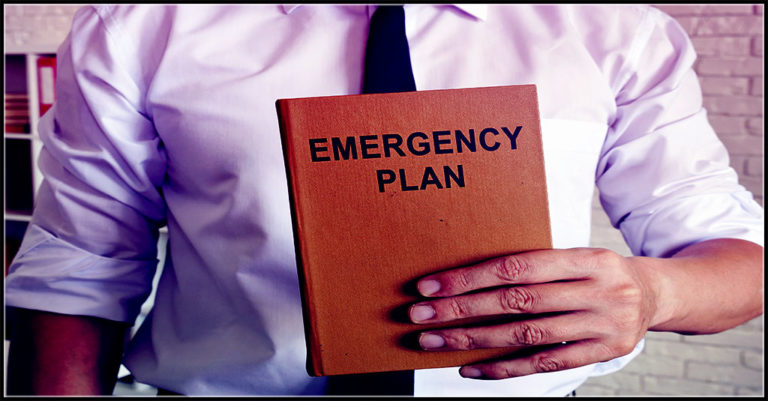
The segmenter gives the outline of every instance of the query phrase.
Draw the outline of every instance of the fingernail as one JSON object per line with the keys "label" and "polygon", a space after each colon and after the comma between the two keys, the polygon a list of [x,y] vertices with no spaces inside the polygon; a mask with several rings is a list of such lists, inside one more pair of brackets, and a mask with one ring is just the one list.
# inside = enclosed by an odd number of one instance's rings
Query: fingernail
{"label": "fingernail", "polygon": [[440,336],[433,334],[425,333],[420,334],[419,342],[420,346],[425,349],[431,349],[443,347],[445,344],[445,340]]}
{"label": "fingernail", "polygon": [[464,377],[472,378],[476,378],[482,376],[482,372],[478,369],[473,367],[465,366],[460,369],[460,375]]}
{"label": "fingernail", "polygon": [[433,318],[435,315],[435,310],[429,305],[414,305],[411,307],[410,314],[411,320],[415,322],[419,322]]}
{"label": "fingernail", "polygon": [[427,296],[431,295],[439,291],[441,286],[439,282],[435,280],[426,280],[418,283],[417,287],[419,291],[422,295]]}

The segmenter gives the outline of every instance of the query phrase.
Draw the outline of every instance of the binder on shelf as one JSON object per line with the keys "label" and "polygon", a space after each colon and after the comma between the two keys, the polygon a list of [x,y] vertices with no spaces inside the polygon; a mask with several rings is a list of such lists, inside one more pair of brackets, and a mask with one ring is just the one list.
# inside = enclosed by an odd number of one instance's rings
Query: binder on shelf
{"label": "binder on shelf", "polygon": [[47,112],[53,104],[55,100],[55,89],[56,67],[56,56],[50,55],[45,56],[39,56],[37,60],[38,89],[39,95],[39,112],[41,116]]}
{"label": "binder on shelf", "polygon": [[412,340],[416,334],[427,329],[451,325],[416,325],[408,322],[404,309],[421,299],[411,290],[414,280],[437,271],[526,250],[552,248],[537,96],[535,85],[512,86],[288,99],[276,101],[286,163],[308,352],[307,371],[314,376],[457,366],[507,355],[521,347],[442,352],[419,351]]}

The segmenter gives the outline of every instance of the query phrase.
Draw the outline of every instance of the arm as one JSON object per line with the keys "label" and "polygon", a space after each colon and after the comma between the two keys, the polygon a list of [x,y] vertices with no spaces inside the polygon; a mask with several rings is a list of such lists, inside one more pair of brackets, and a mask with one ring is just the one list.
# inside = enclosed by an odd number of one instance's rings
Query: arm
{"label": "arm", "polygon": [[125,55],[126,47],[109,35],[100,13],[105,11],[98,6],[84,6],[74,16],[72,29],[57,53],[56,105],[41,118],[37,129],[43,145],[38,162],[45,179],[35,195],[35,210],[20,249],[9,269],[5,284],[5,305],[18,308],[17,318],[10,327],[13,331],[9,359],[9,392],[21,394],[110,394],[117,374],[127,327],[134,322],[152,288],[151,284],[157,263],[156,257],[158,230],[165,218],[165,203],[159,191],[165,171],[165,157],[159,140],[142,102],[143,87],[130,74],[142,57]]}
{"label": "arm", "polygon": [[[416,323],[446,322],[465,317],[501,314],[534,314],[524,320],[493,326],[436,330],[421,335],[420,344],[426,350],[454,350],[515,345],[542,346],[537,352],[516,358],[464,367],[460,372],[463,376],[499,379],[549,371],[567,369],[612,359],[629,353],[648,330],[688,333],[712,333],[728,329],[762,314],[762,247],[748,241],[729,239],[717,239],[691,245],[669,258],[624,257],[603,249],[578,249],[533,251],[495,259],[470,267],[450,270],[423,278],[417,285],[422,295],[441,298],[420,303],[410,307],[411,319]],[[504,287],[467,295],[461,295],[479,288]]]}
{"label": "arm", "polygon": [[123,344],[128,324],[84,316],[73,316],[23,309],[14,309],[11,327],[11,341],[8,358],[8,395],[111,395],[116,381],[122,353]]}
{"label": "arm", "polygon": [[703,334],[716,333],[732,328],[763,314],[763,247],[748,241],[729,239],[717,239],[694,244],[685,248],[669,259],[647,258],[632,258],[640,269],[648,267],[657,277],[655,285],[658,292],[657,300],[658,308],[650,328],[654,331],[672,331],[684,334]]}

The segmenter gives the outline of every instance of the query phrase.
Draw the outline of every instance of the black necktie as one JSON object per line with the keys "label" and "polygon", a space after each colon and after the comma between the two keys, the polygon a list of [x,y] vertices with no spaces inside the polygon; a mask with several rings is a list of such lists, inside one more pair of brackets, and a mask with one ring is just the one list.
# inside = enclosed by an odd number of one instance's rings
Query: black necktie
{"label": "black necktie", "polygon": [[[408,44],[405,32],[405,18],[403,6],[378,6],[371,19],[365,58],[365,66],[363,84],[363,93],[381,93],[415,91],[416,87],[412,71]],[[326,393],[332,395],[413,395],[414,371],[405,371],[329,376]]]}
{"label": "black necktie", "polygon": [[379,6],[371,18],[365,58],[365,65],[363,85],[363,93],[380,93],[414,91],[416,88],[411,65],[409,49],[405,31],[405,18],[403,6]]}

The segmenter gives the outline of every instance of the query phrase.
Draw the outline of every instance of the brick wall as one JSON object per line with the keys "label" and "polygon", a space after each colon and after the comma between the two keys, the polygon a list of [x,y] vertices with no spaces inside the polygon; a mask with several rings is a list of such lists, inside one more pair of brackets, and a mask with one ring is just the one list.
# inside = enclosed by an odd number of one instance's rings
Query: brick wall
{"label": "brick wall", "polygon": [[[754,193],[762,206],[763,199],[763,5],[699,5],[657,5],[657,7],[676,18],[688,32],[700,57],[695,66],[700,76],[705,102],[712,124],[729,150],[732,164],[739,174],[741,182]],[[625,369],[612,375],[591,379],[578,390],[580,395],[763,395],[763,316],[739,327],[720,334],[704,336],[682,336],[672,333],[650,333],[647,337],[647,346],[643,353]],[[4,41],[6,48],[28,46],[55,46],[65,37],[73,14],[81,5],[50,5],[46,6],[4,5]],[[593,205],[593,246],[602,246],[629,256],[629,251],[618,232],[611,227],[596,200]]]}
{"label": "brick wall", "polygon": [[[710,121],[729,151],[732,166],[739,174],[740,182],[752,192],[759,203],[763,204],[763,5],[657,5],[659,9],[673,16],[688,32],[699,56],[694,68],[699,76]],[[673,333],[649,333],[646,337],[646,349],[624,369],[614,374],[590,379],[576,391],[580,395],[668,395],[691,396],[764,395],[763,376],[764,369],[763,350],[764,318],[762,316],[734,329],[713,335],[684,336]],[[626,256],[631,254],[619,233],[613,229],[595,197],[593,204],[593,225],[592,246],[609,248]]]}
{"label": "brick wall", "polygon": [[731,154],[731,165],[740,174],[740,180],[755,196],[759,203],[763,206],[763,141],[764,137],[763,122],[763,70],[764,26],[763,5],[736,4],[732,5],[657,5],[659,9],[673,16],[689,34],[699,57],[694,67],[699,75],[704,97],[704,106],[708,110],[710,121]]}
{"label": "brick wall", "polygon": [[55,50],[65,37],[71,26],[72,18],[76,10],[80,8],[83,4],[69,4],[67,5],[4,5],[4,42],[6,50],[26,47],[38,48],[51,47]]}

